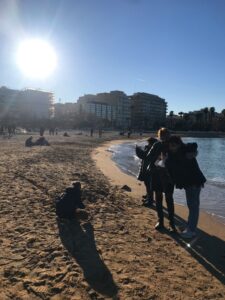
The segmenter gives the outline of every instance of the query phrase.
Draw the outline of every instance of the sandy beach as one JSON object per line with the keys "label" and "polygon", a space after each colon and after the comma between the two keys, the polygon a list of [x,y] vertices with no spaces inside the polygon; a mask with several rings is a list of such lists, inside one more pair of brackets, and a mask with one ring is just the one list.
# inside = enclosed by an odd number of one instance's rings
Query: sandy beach
{"label": "sandy beach", "polygon": [[[68,138],[60,136],[48,137],[51,147],[24,148],[24,142],[27,136],[21,136],[1,140],[0,185],[0,217],[1,221],[0,256],[0,299],[49,299],[53,300],[124,299],[128,300],[173,299],[225,299],[225,250],[224,227],[206,215],[201,214],[199,237],[189,246],[183,240],[166,232],[162,234],[153,229],[156,219],[155,211],[141,206],[140,196],[143,192],[143,187],[133,178],[121,172],[110,159],[110,154],[107,150],[109,143],[119,137],[104,134],[103,138],[73,135]],[[82,197],[87,209],[76,212],[77,216],[73,221],[57,220],[55,213],[54,199],[72,182],[77,180],[81,182],[83,191]],[[185,209],[176,207],[178,225],[183,223],[187,213]],[[124,183],[133,188],[130,194],[120,189]]]}

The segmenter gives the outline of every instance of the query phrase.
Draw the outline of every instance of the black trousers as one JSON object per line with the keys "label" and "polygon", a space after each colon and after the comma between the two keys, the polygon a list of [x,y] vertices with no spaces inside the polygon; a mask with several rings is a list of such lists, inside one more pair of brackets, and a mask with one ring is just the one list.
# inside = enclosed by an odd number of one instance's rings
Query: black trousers
{"label": "black trousers", "polygon": [[151,184],[149,179],[145,179],[144,182],[146,188],[146,192],[149,199],[149,200],[153,201],[153,191],[151,187]]}
{"label": "black trousers", "polygon": [[[174,201],[173,196],[174,186],[170,184],[166,189],[164,193],[167,206],[168,214],[169,221],[171,226],[174,226]],[[158,218],[158,223],[159,221],[162,225],[164,223],[163,204],[163,193],[158,191],[156,193],[156,207]]]}

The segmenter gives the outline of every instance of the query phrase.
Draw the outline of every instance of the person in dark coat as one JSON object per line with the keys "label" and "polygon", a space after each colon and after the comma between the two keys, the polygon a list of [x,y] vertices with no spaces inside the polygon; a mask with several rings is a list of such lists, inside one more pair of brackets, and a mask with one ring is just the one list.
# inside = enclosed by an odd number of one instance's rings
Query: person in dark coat
{"label": "person in dark coat", "polygon": [[196,232],[198,221],[199,216],[200,196],[201,189],[206,181],[206,179],[199,167],[198,163],[196,159],[198,147],[196,143],[192,143],[184,144],[179,136],[174,136],[169,139],[169,153],[168,158],[166,162],[167,167],[172,178],[177,188],[185,190],[187,205],[189,210],[189,214],[188,218],[187,227],[181,235],[182,237],[187,238],[192,238],[196,236]]}
{"label": "person in dark coat", "polygon": [[158,136],[159,140],[154,144],[148,153],[145,160],[144,165],[144,170],[149,172],[151,180],[151,189],[155,192],[156,200],[156,208],[158,217],[158,221],[155,226],[155,230],[163,230],[164,228],[163,198],[163,192],[165,195],[165,199],[167,204],[168,214],[170,226],[170,232],[176,232],[176,229],[174,221],[174,198],[173,200],[174,185],[170,176],[166,168],[164,162],[168,154],[168,141],[170,137],[170,133],[168,129],[162,127],[158,132]]}
{"label": "person in dark coat", "polygon": [[46,140],[44,136],[40,136],[33,144],[35,146],[50,146],[49,142]]}
{"label": "person in dark coat", "polygon": [[33,138],[31,135],[25,142],[25,147],[30,147],[34,146],[34,144],[32,140]]}
{"label": "person in dark coat", "polygon": [[148,207],[153,205],[153,192],[151,188],[150,180],[148,172],[145,172],[144,168],[143,168],[147,154],[155,142],[157,142],[157,139],[151,137],[147,139],[148,144],[143,149],[140,147],[136,145],[136,155],[142,160],[138,176],[137,175],[137,179],[144,182],[146,189],[146,195],[142,197],[145,198],[143,205]]}
{"label": "person in dark coat", "polygon": [[84,209],[85,207],[81,200],[81,186],[80,182],[74,182],[71,187],[66,188],[65,192],[59,197],[56,200],[56,213],[59,218],[71,219],[75,217],[75,212],[77,208]]}
{"label": "person in dark coat", "polygon": [[41,137],[44,136],[45,128],[44,127],[40,127],[40,135]]}
{"label": "person in dark coat", "polygon": [[66,137],[70,137],[68,133],[66,132],[64,132],[63,136]]}
{"label": "person in dark coat", "polygon": [[103,129],[99,128],[99,138],[103,137],[102,136],[102,130]]}

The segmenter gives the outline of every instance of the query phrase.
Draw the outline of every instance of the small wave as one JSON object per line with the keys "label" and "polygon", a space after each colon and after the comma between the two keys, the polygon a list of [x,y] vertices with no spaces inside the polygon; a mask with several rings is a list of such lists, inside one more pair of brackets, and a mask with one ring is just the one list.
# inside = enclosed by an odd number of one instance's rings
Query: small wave
{"label": "small wave", "polygon": [[127,172],[135,177],[138,175],[136,174],[132,171],[129,169],[127,169]]}
{"label": "small wave", "polygon": [[210,178],[209,181],[220,183],[225,184],[225,179],[220,177],[216,177],[214,178]]}
{"label": "small wave", "polygon": [[221,222],[223,224],[225,224],[225,216],[222,216],[218,214],[210,212],[206,210],[206,213],[213,217],[214,218],[215,218]]}
{"label": "small wave", "polygon": [[114,153],[114,150],[113,150],[109,148],[105,151],[112,153]]}
{"label": "small wave", "polygon": [[[135,177],[137,177],[137,174],[135,172],[121,164],[117,164],[120,169],[125,173],[129,175],[131,175]],[[117,163],[119,162],[117,161],[116,161]]]}
{"label": "small wave", "polygon": [[119,153],[122,151],[117,148],[119,147],[114,146],[110,146],[112,147],[109,147],[106,151],[113,153]]}
{"label": "small wave", "polygon": [[225,181],[219,181],[218,178],[213,178],[215,179],[209,179],[207,180],[207,184],[214,186],[216,186],[220,188],[225,188]]}

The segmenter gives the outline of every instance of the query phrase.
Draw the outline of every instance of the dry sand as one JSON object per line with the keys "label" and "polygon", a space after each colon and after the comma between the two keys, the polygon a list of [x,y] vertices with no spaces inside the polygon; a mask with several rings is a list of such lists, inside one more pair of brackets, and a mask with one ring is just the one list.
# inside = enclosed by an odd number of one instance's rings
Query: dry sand
{"label": "dry sand", "polygon": [[[188,248],[179,237],[158,233],[152,229],[155,222],[155,212],[140,206],[139,193],[133,198],[120,189],[120,184],[116,185],[112,184],[95,164],[90,154],[100,144],[100,139],[83,136],[74,136],[67,138],[59,136],[49,138],[51,147],[24,148],[25,135],[8,140],[2,139],[0,151],[0,217],[1,221],[0,256],[0,299],[27,299],[64,299],[125,299],[129,300],[172,299],[225,299],[225,290],[224,286],[225,260],[224,255],[225,241],[217,235],[201,230],[199,239],[195,241],[192,248]],[[55,197],[65,189],[73,179],[81,181],[83,189],[83,198],[87,208],[77,213],[77,218],[72,221],[57,221],[54,206]],[[110,140],[112,136],[103,138]]]}

